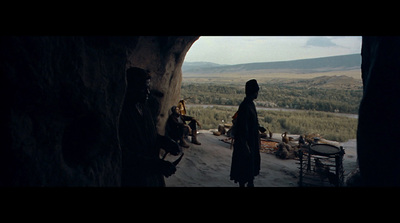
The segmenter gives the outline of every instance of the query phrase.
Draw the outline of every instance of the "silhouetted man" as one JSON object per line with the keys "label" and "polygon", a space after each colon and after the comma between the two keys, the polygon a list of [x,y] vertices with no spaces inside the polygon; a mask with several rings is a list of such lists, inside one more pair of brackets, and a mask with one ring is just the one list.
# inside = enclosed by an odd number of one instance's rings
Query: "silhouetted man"
{"label": "silhouetted man", "polygon": [[178,155],[180,151],[178,144],[166,137],[158,135],[154,121],[153,114],[146,103],[149,97],[150,91],[150,77],[149,72],[139,68],[133,67],[126,70],[127,82],[127,89],[123,106],[120,117],[119,130],[120,141],[122,152],[122,167],[121,186],[137,186],[141,187],[150,186],[165,186],[164,176],[168,177],[175,173],[176,168],[171,162],[160,159],[160,147],[173,155]]}
{"label": "silhouetted man", "polygon": [[[190,116],[182,115],[179,108],[180,107],[174,106],[171,109],[171,114],[168,119],[167,121],[166,128],[166,134],[172,139],[178,142],[179,140],[179,145],[183,147],[187,148],[190,146],[184,141],[184,136],[189,133],[190,129],[192,133],[192,143],[196,144],[197,145],[201,145],[201,143],[197,141],[197,131],[196,124],[200,125],[197,121],[197,120]],[[186,121],[190,121],[189,125],[186,124]]]}
{"label": "silhouetted man", "polygon": [[259,131],[263,132],[267,131],[264,128],[259,126],[259,124],[256,109],[253,100],[258,97],[259,88],[257,80],[253,79],[246,82],[245,88],[246,96],[240,105],[238,110],[235,129],[233,150],[230,175],[230,179],[236,183],[238,182],[240,187],[244,187],[247,182],[247,187],[254,187],[254,177],[258,175],[260,170],[260,138]]}

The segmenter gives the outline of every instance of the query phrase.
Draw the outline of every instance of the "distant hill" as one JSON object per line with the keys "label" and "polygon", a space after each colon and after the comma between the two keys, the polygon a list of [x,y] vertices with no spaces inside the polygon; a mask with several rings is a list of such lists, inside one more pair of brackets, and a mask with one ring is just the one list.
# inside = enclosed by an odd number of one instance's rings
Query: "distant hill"
{"label": "distant hill", "polygon": [[[343,75],[339,76],[321,76],[309,79],[299,80],[288,80],[285,82],[280,82],[280,84],[284,84],[286,86],[307,87],[305,88],[311,89],[309,88],[330,89],[338,89],[345,90],[343,89],[352,90],[361,90],[362,88],[362,82],[363,81],[354,79],[354,78]],[[274,82],[269,82],[272,83]]]}
{"label": "distant hill", "polygon": [[214,74],[248,72],[263,72],[268,73],[275,72],[298,73],[308,73],[323,72],[334,71],[349,70],[360,69],[361,65],[361,54],[351,54],[349,55],[345,55],[308,59],[274,62],[269,62],[249,63],[233,65],[222,65],[214,63],[204,62],[184,62],[182,69],[183,71],[183,75],[188,74]]}
{"label": "distant hill", "polygon": [[187,71],[200,69],[207,68],[212,68],[214,67],[227,66],[225,65],[209,62],[184,62],[182,69],[184,72]]}

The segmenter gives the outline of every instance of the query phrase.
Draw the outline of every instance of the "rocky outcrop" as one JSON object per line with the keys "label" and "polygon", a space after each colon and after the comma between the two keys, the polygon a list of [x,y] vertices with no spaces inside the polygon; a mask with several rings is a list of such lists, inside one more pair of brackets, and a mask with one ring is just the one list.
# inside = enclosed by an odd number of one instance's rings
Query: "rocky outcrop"
{"label": "rocky outcrop", "polygon": [[400,89],[399,85],[400,81],[400,37],[369,37],[363,37],[362,44],[362,61],[363,97],[360,104],[357,140],[357,153],[361,178],[362,182],[357,183],[360,185],[373,186],[400,186],[400,150],[398,147],[397,142],[400,132],[399,128],[400,124]]}
{"label": "rocky outcrop", "polygon": [[128,56],[127,67],[134,66],[142,68],[151,71],[152,79],[152,88],[163,94],[163,97],[155,97],[160,105],[160,112],[158,119],[157,127],[160,134],[164,135],[165,124],[168,117],[170,108],[178,103],[179,99],[182,79],[182,72],[181,68],[186,54],[192,44],[199,37],[188,37],[184,38],[170,37],[140,37],[138,41],[137,45],[133,52]]}
{"label": "rocky outcrop", "polygon": [[36,37],[0,37],[1,99],[2,103],[1,110],[2,133],[0,152],[0,186],[118,186],[120,182],[121,155],[118,136],[119,117],[126,88],[125,70],[132,65],[150,70],[152,77],[151,88],[165,96],[157,98],[160,106],[158,129],[162,135],[169,107],[178,102],[180,93],[181,77],[181,67],[186,53],[197,37],[109,37],[54,37],[34,36]]}

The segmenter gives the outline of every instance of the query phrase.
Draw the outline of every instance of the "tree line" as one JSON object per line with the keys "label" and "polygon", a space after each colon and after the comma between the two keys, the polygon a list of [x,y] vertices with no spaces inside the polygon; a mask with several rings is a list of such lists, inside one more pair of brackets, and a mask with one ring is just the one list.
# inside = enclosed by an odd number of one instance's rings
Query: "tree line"
{"label": "tree line", "polygon": [[[291,86],[273,84],[260,84],[259,97],[255,100],[256,106],[268,107],[275,108],[273,107],[296,109],[321,111],[332,112],[351,113],[358,114],[359,105],[362,95],[362,90],[333,89],[308,88],[304,86],[297,87]],[[243,86],[236,85],[212,84],[203,84],[183,83],[181,89],[181,98],[191,98],[186,101],[191,104],[205,104],[226,105],[239,106],[245,95],[245,91]]]}

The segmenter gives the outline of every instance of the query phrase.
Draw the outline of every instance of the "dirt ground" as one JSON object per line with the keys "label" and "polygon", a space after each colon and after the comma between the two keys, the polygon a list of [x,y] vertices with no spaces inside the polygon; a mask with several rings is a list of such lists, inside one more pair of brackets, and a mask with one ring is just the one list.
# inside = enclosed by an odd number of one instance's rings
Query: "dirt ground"
{"label": "dirt ground", "polygon": [[[177,170],[175,174],[165,179],[167,187],[237,187],[239,186],[229,179],[230,169],[231,165],[232,149],[230,149],[230,144],[221,140],[228,138],[224,135],[219,136],[213,135],[212,130],[199,130],[198,139],[203,145],[197,145],[190,143],[190,148],[183,148],[184,155],[181,161],[177,166]],[[299,159],[279,159],[274,154],[261,152],[261,167],[260,174],[256,176],[254,181],[255,187],[297,187],[299,179]],[[354,139],[340,144],[344,148],[345,152],[343,163],[345,179],[351,172],[357,168],[356,159],[357,159],[356,150],[356,140]],[[165,159],[173,162],[178,157],[168,155]],[[280,133],[275,133],[273,138],[280,139]],[[288,135],[295,138],[299,135]]]}

